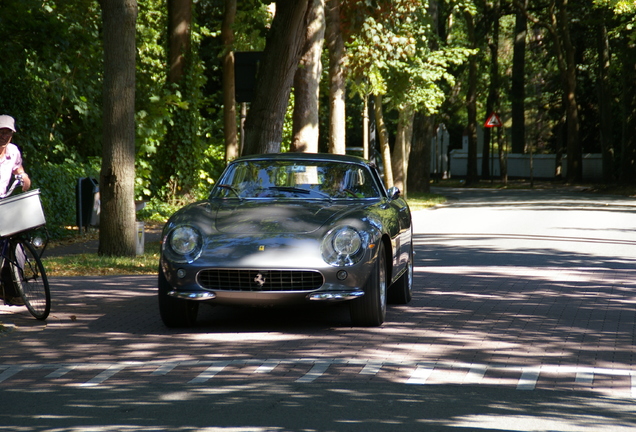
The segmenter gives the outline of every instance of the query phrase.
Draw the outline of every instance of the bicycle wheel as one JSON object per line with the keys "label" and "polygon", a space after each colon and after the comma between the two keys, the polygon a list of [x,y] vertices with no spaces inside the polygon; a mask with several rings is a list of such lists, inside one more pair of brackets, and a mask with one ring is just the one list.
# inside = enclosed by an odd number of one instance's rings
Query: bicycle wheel
{"label": "bicycle wheel", "polygon": [[43,320],[47,318],[49,314],[51,305],[49,285],[43,265],[34,247],[27,241],[21,239],[12,244],[11,250],[10,265],[14,282],[29,312],[38,320]]}

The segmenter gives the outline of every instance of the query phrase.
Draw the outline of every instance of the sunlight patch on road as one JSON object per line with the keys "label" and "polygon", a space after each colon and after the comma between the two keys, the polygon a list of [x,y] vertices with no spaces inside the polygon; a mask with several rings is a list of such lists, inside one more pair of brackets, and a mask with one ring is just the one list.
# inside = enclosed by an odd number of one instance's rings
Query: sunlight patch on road
{"label": "sunlight patch on road", "polygon": [[596,432],[602,430],[610,430],[614,432],[633,431],[633,426],[623,426],[616,424],[616,420],[603,417],[590,415],[586,416],[578,415],[574,418],[552,416],[546,415],[541,416],[519,415],[480,415],[476,414],[459,417],[454,421],[449,422],[447,426],[460,428],[479,429],[494,431],[525,431],[523,432],[544,431],[579,432]]}
{"label": "sunlight patch on road", "polygon": [[[479,277],[480,275],[508,277],[512,276],[526,280],[531,279],[576,282],[589,282],[591,278],[599,278],[599,276],[604,280],[608,279],[608,274],[617,273],[614,269],[592,268],[587,268],[537,267],[501,266],[449,266],[414,266],[414,272],[419,273],[447,274],[458,275],[469,275],[475,277]],[[633,278],[628,278],[615,280],[618,282],[624,282],[633,281]],[[636,276],[636,270],[633,270],[633,274],[632,276]],[[626,269],[621,269],[620,272],[625,273]]]}
{"label": "sunlight patch on road", "polygon": [[256,332],[248,333],[250,332],[240,333],[215,333],[195,334],[187,335],[186,338],[195,341],[211,341],[234,342],[246,341],[250,340],[257,341],[278,341],[297,340],[305,338],[307,336],[275,332],[268,332],[262,333]]}

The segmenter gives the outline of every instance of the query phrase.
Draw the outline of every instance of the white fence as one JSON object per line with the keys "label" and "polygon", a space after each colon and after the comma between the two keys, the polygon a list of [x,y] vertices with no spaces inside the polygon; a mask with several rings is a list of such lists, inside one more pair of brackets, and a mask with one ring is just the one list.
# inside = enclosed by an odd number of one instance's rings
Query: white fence
{"label": "white fence", "polygon": [[[556,172],[556,155],[552,154],[546,154],[532,155],[532,165],[530,154],[507,154],[508,168],[508,177],[531,178],[529,177],[550,179],[555,178]],[[583,179],[588,180],[597,180],[602,178],[602,154],[585,154],[583,157],[582,167],[583,171]],[[467,165],[468,155],[466,151],[462,150],[452,150],[450,153],[450,175],[461,177],[467,175]],[[498,156],[497,155],[489,161],[490,172],[495,177],[500,176],[500,169]],[[567,158],[564,156],[562,160],[562,176],[567,175]],[[477,164],[478,174],[481,175],[482,167],[482,156],[479,154]]]}

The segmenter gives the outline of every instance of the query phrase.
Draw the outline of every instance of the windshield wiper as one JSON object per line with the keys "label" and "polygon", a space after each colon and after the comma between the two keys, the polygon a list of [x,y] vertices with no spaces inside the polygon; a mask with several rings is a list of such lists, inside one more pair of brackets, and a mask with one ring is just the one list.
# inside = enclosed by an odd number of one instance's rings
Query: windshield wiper
{"label": "windshield wiper", "polygon": [[295,187],[281,186],[273,186],[268,188],[268,189],[273,190],[277,190],[285,192],[298,193],[308,194],[312,193],[309,190]]}
{"label": "windshield wiper", "polygon": [[315,193],[322,196],[332,202],[332,197],[328,194],[324,192],[316,190],[310,190],[301,188],[285,186],[273,186],[268,188],[269,189],[277,190],[285,192],[297,193],[301,193],[307,195],[311,195],[309,194]]}

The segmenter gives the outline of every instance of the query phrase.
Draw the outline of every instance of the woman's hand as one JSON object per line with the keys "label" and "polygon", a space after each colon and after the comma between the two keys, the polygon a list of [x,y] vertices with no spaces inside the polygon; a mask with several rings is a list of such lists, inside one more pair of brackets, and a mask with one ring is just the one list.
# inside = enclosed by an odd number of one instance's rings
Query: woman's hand
{"label": "woman's hand", "polygon": [[21,174],[22,176],[22,188],[23,192],[25,192],[29,190],[31,186],[31,181],[29,176],[25,172]]}

